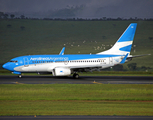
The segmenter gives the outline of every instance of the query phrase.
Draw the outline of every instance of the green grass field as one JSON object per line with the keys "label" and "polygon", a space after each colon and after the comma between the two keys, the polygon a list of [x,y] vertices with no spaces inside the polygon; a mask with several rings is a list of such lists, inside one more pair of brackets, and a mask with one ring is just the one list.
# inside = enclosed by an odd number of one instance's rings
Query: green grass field
{"label": "green grass field", "polygon": [[49,85],[45,84],[38,85],[34,84],[26,85],[28,84],[15,84],[11,85],[0,85],[0,115],[57,115],[138,115],[142,116],[147,115],[153,116],[153,85],[145,84],[146,85],[126,84],[121,85],[107,84],[53,84]]}
{"label": "green grass field", "polygon": [[[15,20],[0,20],[0,58],[0,65],[7,62],[12,58],[19,56],[25,55],[42,54],[58,54],[64,45],[66,47],[65,54],[88,54],[92,53],[92,54],[100,52],[110,48],[117,40],[130,23],[134,22],[138,23],[138,24],[134,41],[134,45],[132,49],[131,54],[135,55],[153,53],[153,40],[149,37],[153,37],[152,32],[153,34],[153,21],[58,21],[36,20],[19,20],[13,19]],[[137,63],[138,67],[144,66],[153,68],[152,60],[153,56],[147,56],[134,59],[132,62]],[[25,28],[21,30],[21,26],[24,26]],[[9,28],[8,25],[12,25]],[[125,66],[126,68],[126,63]]]}
{"label": "green grass field", "polygon": [[39,115],[125,115],[130,116],[128,115],[139,116],[152,116],[153,114],[153,102],[147,101],[102,101],[89,101],[77,100],[69,101],[71,100],[65,101],[58,101],[40,100],[36,101],[30,100],[24,100],[16,101],[10,100],[12,101],[0,101],[0,115],[5,116],[13,116],[30,115],[34,115],[32,116]]}

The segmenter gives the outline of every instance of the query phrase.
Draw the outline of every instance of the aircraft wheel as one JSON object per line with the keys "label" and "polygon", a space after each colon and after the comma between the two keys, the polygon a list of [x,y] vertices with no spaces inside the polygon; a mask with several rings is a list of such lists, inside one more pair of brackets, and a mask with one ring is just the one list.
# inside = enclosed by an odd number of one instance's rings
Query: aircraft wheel
{"label": "aircraft wheel", "polygon": [[17,76],[20,78],[23,76],[21,75]]}
{"label": "aircraft wheel", "polygon": [[77,79],[78,77],[79,79],[79,75],[77,74],[73,74],[73,78]]}

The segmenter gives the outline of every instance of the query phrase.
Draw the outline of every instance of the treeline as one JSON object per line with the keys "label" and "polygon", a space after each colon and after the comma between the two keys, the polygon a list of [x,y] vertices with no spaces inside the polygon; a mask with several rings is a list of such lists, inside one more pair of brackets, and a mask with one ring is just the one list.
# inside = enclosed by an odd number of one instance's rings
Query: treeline
{"label": "treeline", "polygon": [[147,72],[152,69],[152,68],[144,66],[139,67],[138,68],[137,63],[129,63],[131,64],[127,64],[127,68],[124,68],[123,65],[117,65],[110,68],[104,69],[102,70],[107,71],[146,71]]}
{"label": "treeline", "polygon": [[0,19],[26,19],[37,20],[41,20],[39,19],[43,20],[47,20],[58,21],[120,21],[118,20],[123,21],[121,20],[126,21],[153,21],[153,18],[136,18],[138,17],[132,18],[133,17],[129,18],[123,18],[119,17],[115,18],[109,18],[105,17],[97,18],[77,18],[75,17],[71,18],[73,17],[67,18],[56,18],[58,17],[54,18],[56,17],[51,18],[53,17],[45,18],[35,18],[27,17],[24,15],[20,15],[20,17],[17,17],[13,14],[9,14],[2,12],[0,12]]}

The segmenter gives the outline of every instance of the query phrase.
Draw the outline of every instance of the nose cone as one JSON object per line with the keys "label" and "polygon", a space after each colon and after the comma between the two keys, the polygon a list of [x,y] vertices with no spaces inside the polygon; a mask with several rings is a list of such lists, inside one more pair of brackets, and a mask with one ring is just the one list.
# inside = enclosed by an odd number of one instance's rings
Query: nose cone
{"label": "nose cone", "polygon": [[5,69],[7,68],[6,62],[2,67]]}
{"label": "nose cone", "polygon": [[5,69],[10,70],[9,67],[10,69],[10,64],[9,63],[5,63],[2,67]]}

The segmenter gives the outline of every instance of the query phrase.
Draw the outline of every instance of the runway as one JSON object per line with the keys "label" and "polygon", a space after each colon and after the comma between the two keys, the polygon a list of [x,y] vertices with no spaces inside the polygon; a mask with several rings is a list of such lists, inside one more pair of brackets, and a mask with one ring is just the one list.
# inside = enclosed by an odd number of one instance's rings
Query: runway
{"label": "runway", "polygon": [[42,75],[38,76],[22,76],[22,78],[18,78],[18,76],[10,75],[9,76],[1,75],[0,78],[0,84],[153,84],[153,76],[80,76],[78,79],[74,79],[74,78],[70,76],[71,77],[60,77],[46,76]]}
{"label": "runway", "polygon": [[0,116],[0,119],[3,120],[11,120],[9,119],[14,120],[33,120],[35,119],[44,120],[48,119],[47,120],[51,119],[49,120],[81,120],[79,119],[84,120],[152,120],[153,118],[153,116],[81,116],[77,115],[79,116]]}

